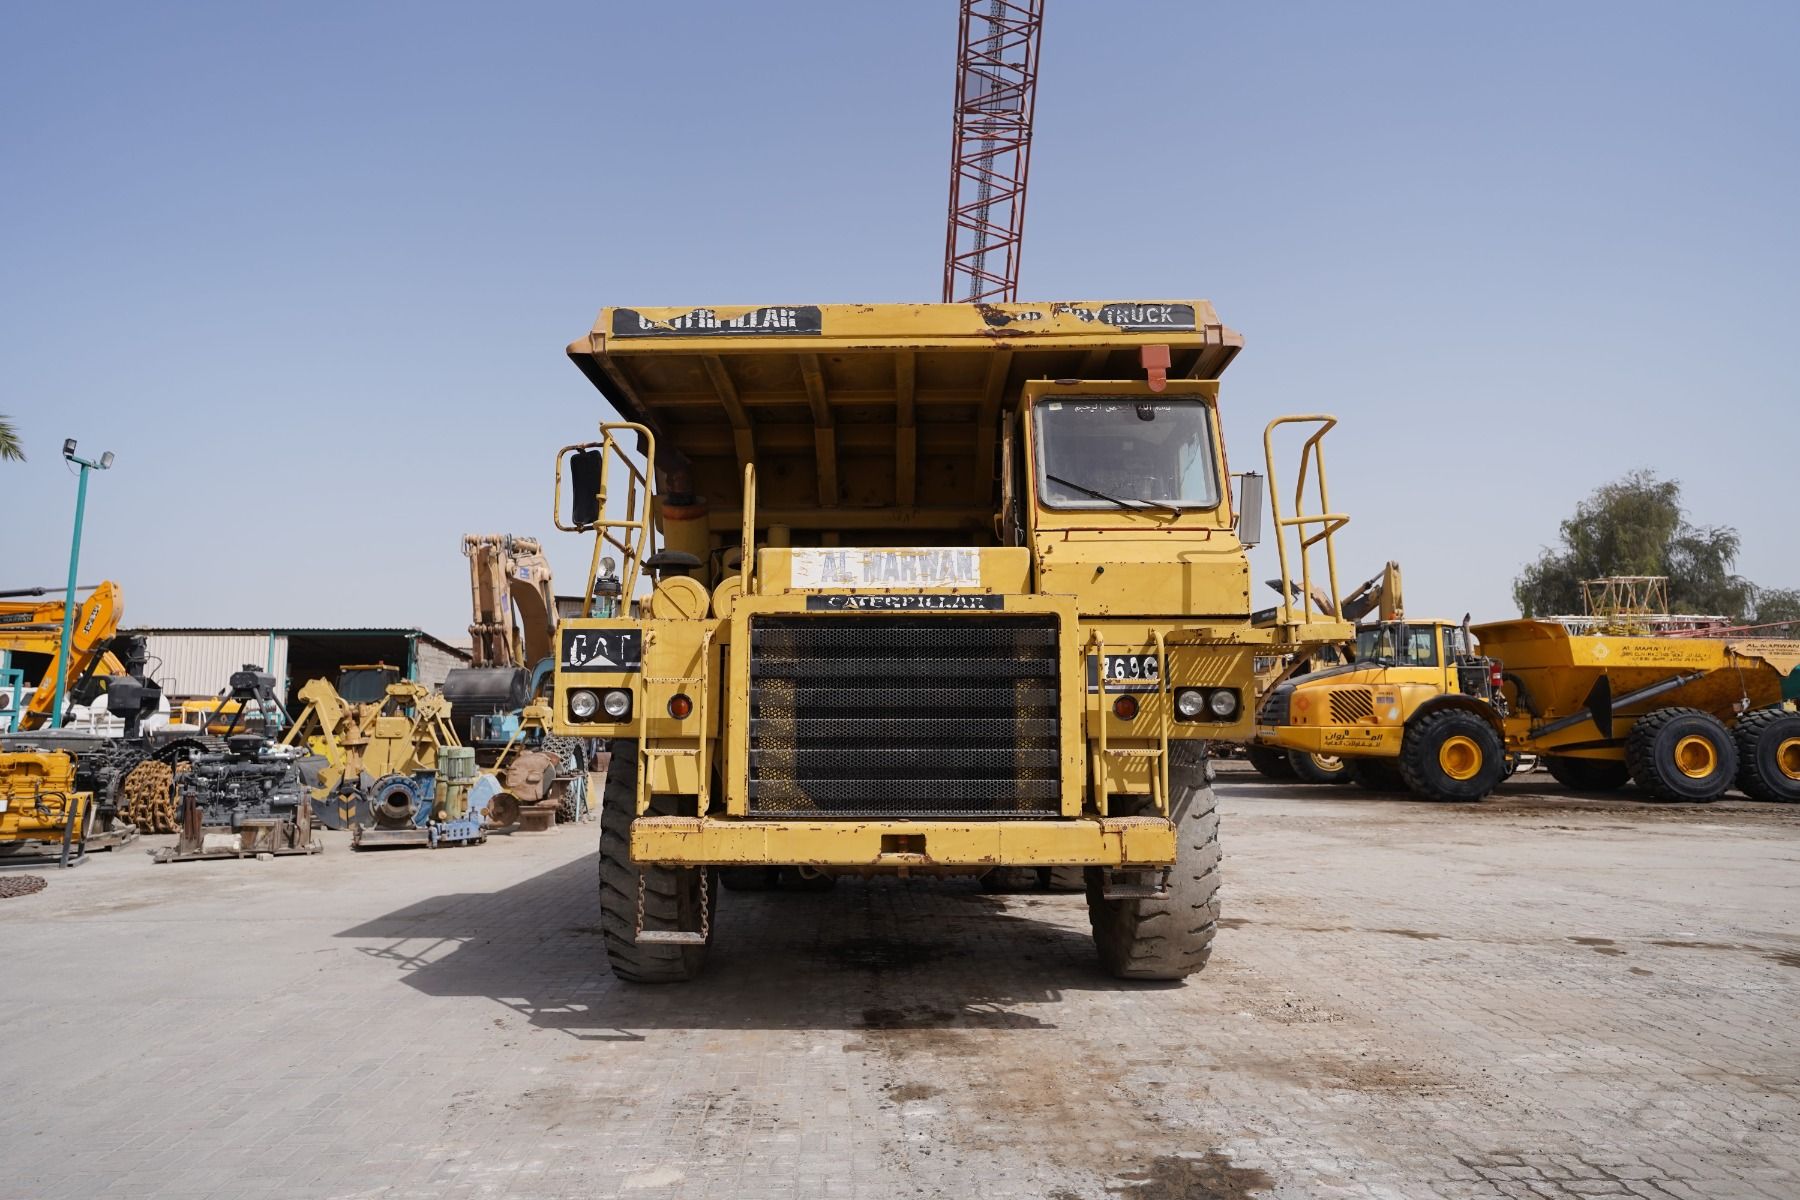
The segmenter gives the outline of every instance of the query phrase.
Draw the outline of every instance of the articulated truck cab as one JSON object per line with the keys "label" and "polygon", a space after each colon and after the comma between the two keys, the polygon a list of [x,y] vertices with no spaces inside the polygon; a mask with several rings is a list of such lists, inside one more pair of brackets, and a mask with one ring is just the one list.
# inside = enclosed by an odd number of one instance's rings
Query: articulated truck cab
{"label": "articulated truck cab", "polygon": [[[1286,417],[1264,432],[1265,452],[1283,423],[1305,438],[1290,507],[1255,473],[1232,485],[1221,427],[1218,377],[1242,346],[1206,302],[609,308],[568,353],[616,411],[595,437],[558,452],[556,523],[595,538],[583,615],[561,621],[552,691],[556,734],[610,739],[599,861],[604,940],[614,973],[642,983],[693,978],[714,932],[721,870],[781,867],[809,876],[979,874],[1001,867],[1084,867],[1092,928],[1103,964],[1120,977],[1174,980],[1204,966],[1216,926],[1219,849],[1206,743],[1251,736],[1254,655],[1343,640],[1329,536],[1346,518],[1329,510],[1320,451],[1329,416]],[[1253,622],[1246,542],[1255,542],[1267,497],[1291,601]]]}

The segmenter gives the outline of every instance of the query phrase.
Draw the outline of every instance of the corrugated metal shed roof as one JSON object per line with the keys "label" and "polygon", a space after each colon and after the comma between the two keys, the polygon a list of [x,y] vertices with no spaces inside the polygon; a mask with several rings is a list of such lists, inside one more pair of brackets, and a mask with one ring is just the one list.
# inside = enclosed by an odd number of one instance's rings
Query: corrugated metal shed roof
{"label": "corrugated metal shed roof", "polygon": [[446,641],[418,628],[399,627],[307,626],[162,626],[140,625],[122,631],[130,634],[155,635],[284,636],[388,636],[415,637],[466,660],[470,655],[469,648]]}

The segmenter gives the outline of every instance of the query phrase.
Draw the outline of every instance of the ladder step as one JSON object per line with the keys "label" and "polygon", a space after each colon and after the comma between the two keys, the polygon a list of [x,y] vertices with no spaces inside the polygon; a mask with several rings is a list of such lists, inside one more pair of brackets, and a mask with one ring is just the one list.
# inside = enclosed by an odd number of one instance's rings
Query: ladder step
{"label": "ladder step", "polygon": [[1129,748],[1117,749],[1108,747],[1106,754],[1127,757],[1157,758],[1163,756],[1163,751],[1159,749],[1141,749]]}
{"label": "ladder step", "polygon": [[644,930],[638,932],[634,940],[638,944],[705,945],[705,938],[699,932],[667,930]]}
{"label": "ladder step", "polygon": [[705,677],[670,677],[644,676],[641,681],[647,684],[701,684],[705,682]]}
{"label": "ladder step", "polygon": [[700,751],[696,748],[669,748],[649,747],[642,750],[643,754],[670,756],[697,756]]}

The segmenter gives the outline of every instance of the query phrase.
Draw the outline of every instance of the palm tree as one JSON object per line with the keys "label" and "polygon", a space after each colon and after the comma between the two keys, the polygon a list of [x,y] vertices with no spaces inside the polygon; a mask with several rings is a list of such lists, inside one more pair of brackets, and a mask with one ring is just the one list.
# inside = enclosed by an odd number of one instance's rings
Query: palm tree
{"label": "palm tree", "polygon": [[8,417],[0,413],[0,460],[25,461],[26,457],[15,429]]}

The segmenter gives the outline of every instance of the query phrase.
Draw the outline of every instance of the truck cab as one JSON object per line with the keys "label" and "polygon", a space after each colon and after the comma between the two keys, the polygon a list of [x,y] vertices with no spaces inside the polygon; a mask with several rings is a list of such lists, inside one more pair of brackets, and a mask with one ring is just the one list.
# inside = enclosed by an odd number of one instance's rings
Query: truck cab
{"label": "truck cab", "polygon": [[[1273,505],[1276,531],[1306,534],[1291,563],[1306,586],[1265,621],[1252,622],[1247,547],[1260,528],[1261,475],[1233,487],[1220,426],[1218,377],[1242,344],[1204,301],[993,305],[847,305],[608,310],[568,352],[620,417],[557,455],[557,526],[594,536],[584,611],[559,623],[552,700],[557,735],[608,738],[614,755],[602,809],[601,900],[613,970],[639,982],[692,978],[704,957],[721,870],[783,868],[818,880],[848,874],[979,874],[1001,867],[1082,867],[1101,961],[1121,977],[1176,979],[1203,966],[1216,922],[1217,833],[1205,744],[1250,737],[1254,656],[1351,635],[1309,597],[1336,586],[1328,564],[1314,587],[1311,573],[1345,518],[1329,509],[1318,459],[1316,499],[1305,511]],[[1313,456],[1331,417],[1294,418]],[[1156,936],[1153,918],[1174,911],[1181,937]]]}
{"label": "truck cab", "polygon": [[1260,743],[1305,754],[1330,755],[1349,761],[1351,773],[1364,772],[1363,783],[1406,786],[1433,799],[1480,799],[1505,775],[1503,721],[1506,711],[1498,663],[1479,655],[1466,625],[1445,620],[1390,618],[1356,628],[1352,661],[1288,679],[1270,690],[1256,714],[1256,734]]}

